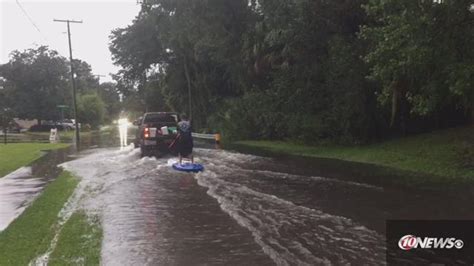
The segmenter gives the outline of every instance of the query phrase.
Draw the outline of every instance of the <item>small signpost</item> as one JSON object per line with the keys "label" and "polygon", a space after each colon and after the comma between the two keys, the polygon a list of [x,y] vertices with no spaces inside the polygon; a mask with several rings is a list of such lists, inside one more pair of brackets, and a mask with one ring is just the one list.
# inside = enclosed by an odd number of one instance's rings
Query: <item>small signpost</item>
{"label": "small signpost", "polygon": [[50,135],[50,142],[53,143],[57,143],[59,141],[59,137],[58,130],[57,128],[53,128],[52,130],[51,128]]}
{"label": "small signpost", "polygon": [[60,113],[61,115],[60,114],[61,123],[64,119],[64,110],[69,108],[69,106],[65,105],[57,105],[57,108],[60,109]]}

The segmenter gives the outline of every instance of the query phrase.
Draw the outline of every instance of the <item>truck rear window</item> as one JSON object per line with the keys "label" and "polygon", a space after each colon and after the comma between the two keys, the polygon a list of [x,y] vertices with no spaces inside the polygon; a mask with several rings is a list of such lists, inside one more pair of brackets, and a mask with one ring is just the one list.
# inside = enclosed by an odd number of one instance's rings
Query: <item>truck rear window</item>
{"label": "truck rear window", "polygon": [[144,119],[144,123],[174,123],[178,122],[178,119],[176,114],[162,114],[156,113],[158,114],[147,114]]}

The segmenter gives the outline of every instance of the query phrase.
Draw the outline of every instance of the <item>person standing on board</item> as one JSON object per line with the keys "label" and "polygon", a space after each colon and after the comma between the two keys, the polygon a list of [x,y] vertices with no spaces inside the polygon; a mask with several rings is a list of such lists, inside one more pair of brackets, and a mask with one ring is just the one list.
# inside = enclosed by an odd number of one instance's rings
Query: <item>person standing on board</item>
{"label": "person standing on board", "polygon": [[192,154],[193,148],[193,142],[192,131],[190,122],[185,114],[181,115],[181,120],[178,124],[178,133],[176,147],[177,145],[177,151],[179,155],[179,163],[182,164],[182,161],[183,157],[186,158],[191,159],[191,162],[194,163],[194,159]]}

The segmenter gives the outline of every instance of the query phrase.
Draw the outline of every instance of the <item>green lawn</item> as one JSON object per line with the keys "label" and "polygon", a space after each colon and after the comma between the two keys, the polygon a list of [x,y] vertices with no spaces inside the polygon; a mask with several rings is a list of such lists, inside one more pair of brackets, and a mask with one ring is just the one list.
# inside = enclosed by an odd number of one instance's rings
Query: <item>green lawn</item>
{"label": "green lawn", "polygon": [[73,192],[78,183],[78,179],[67,172],[63,172],[58,178],[48,185],[41,195],[15,220],[7,227],[4,231],[0,232],[0,265],[28,265],[29,262],[38,256],[46,252],[54,236],[58,214],[61,209]]}
{"label": "green lawn", "polygon": [[255,148],[259,148],[273,152],[314,157],[339,159],[349,161],[373,164],[407,171],[416,172],[433,176],[435,181],[445,181],[454,183],[464,181],[474,182],[474,127],[457,128],[438,131],[426,134],[397,139],[376,144],[357,146],[340,146],[332,145],[310,146],[292,142],[276,141],[239,141],[237,144]]}
{"label": "green lawn", "polygon": [[93,219],[89,218],[84,212],[78,212],[73,214],[64,226],[61,232],[56,248],[51,255],[48,265],[100,265],[100,256],[102,236],[102,230],[99,222],[97,218]]}
{"label": "green lawn", "polygon": [[0,178],[13,171],[21,167],[29,164],[40,157],[41,157],[41,150],[50,150],[55,149],[64,148],[69,146],[69,144],[60,143],[56,144],[40,143],[13,143],[15,144],[0,145]]}

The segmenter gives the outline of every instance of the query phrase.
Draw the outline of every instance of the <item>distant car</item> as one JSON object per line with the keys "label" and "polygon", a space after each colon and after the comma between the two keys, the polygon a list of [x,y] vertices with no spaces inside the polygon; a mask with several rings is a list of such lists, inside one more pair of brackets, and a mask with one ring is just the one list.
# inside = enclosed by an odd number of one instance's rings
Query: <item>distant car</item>
{"label": "distant car", "polygon": [[137,133],[135,142],[140,148],[142,157],[145,156],[150,156],[159,153],[169,153],[172,151],[167,147],[176,139],[177,133],[177,124],[179,120],[179,117],[177,113],[169,112],[150,112],[144,114],[141,119],[138,119],[133,123],[139,127]]}
{"label": "distant car", "polygon": [[73,119],[65,119],[61,121],[58,124],[62,125],[66,130],[71,130],[75,129],[75,123]]}

